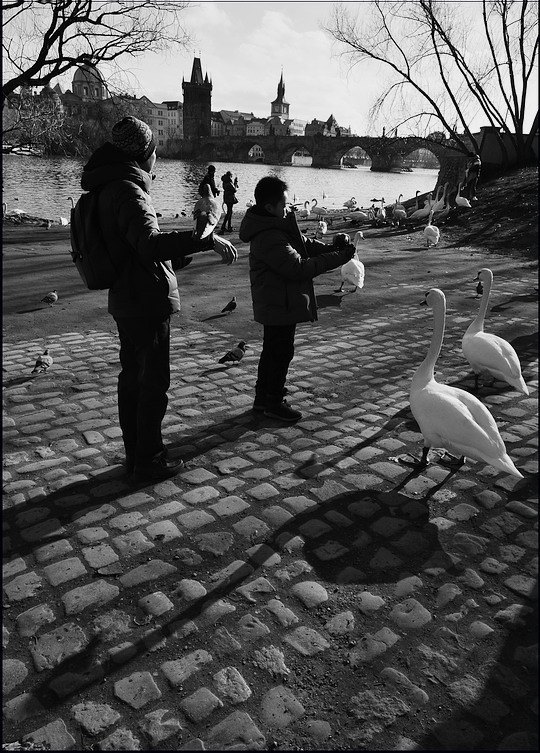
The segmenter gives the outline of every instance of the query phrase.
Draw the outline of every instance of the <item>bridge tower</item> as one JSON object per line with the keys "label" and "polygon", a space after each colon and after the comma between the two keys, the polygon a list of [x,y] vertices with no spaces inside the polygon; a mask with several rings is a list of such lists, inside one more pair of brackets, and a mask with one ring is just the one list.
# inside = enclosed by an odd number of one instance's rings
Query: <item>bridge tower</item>
{"label": "bridge tower", "polygon": [[200,58],[195,57],[190,82],[182,80],[183,98],[183,129],[184,139],[190,140],[211,135],[211,100],[212,84],[207,74],[203,77]]}
{"label": "bridge tower", "polygon": [[277,97],[271,104],[271,112],[270,117],[276,116],[283,120],[289,120],[289,110],[290,104],[285,99],[285,85],[283,79],[283,73],[281,73],[281,77],[277,89]]}

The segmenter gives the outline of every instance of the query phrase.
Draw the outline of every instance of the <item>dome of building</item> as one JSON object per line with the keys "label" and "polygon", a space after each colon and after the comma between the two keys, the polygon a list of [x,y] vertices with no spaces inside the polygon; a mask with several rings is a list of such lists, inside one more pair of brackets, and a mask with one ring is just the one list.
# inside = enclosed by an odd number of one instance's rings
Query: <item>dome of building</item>
{"label": "dome of building", "polygon": [[84,64],[77,68],[73,76],[72,89],[73,93],[85,100],[106,99],[106,90],[104,80],[101,74],[95,66],[90,64]]}
{"label": "dome of building", "polygon": [[73,79],[73,83],[88,83],[93,84],[97,83],[103,85],[104,81],[102,75],[96,67],[90,64],[84,64],[76,69]]}

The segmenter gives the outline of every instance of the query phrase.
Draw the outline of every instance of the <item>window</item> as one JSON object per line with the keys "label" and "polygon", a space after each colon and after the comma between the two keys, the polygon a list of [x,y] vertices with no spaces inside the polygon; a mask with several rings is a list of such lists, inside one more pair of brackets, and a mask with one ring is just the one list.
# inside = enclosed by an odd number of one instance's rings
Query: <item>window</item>
{"label": "window", "polygon": [[95,87],[94,93],[97,98],[99,95],[99,91],[98,87]]}
{"label": "window", "polygon": [[85,86],[83,88],[84,95],[87,96],[88,96],[88,88],[89,87]]}
{"label": "window", "polygon": [[163,129],[159,129],[158,131],[158,135],[163,135],[164,131],[163,133]]}
{"label": "window", "polygon": [[158,116],[162,116],[163,115],[163,111],[162,110],[158,110]]}
{"label": "window", "polygon": [[158,125],[163,125],[163,120],[159,119],[158,121]]}

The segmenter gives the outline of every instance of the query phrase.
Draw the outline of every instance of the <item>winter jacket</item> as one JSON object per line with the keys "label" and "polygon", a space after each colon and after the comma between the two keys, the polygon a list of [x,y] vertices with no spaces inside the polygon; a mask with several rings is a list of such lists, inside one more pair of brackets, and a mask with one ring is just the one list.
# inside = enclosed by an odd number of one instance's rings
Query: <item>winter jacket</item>
{"label": "winter jacket", "polygon": [[248,209],[241,224],[239,234],[241,241],[250,242],[249,264],[252,300],[255,320],[264,325],[286,325],[317,320],[317,307],[312,278],[340,266],[351,258],[351,248],[337,250],[319,241],[309,239],[301,234],[294,213],[290,213],[284,218],[278,218],[255,206]]}
{"label": "winter jacket", "polygon": [[203,197],[203,188],[205,184],[209,184],[211,188],[212,193],[214,197],[219,195],[220,191],[217,187],[215,183],[215,179],[214,174],[207,173],[202,180],[199,185],[198,192]]}
{"label": "winter jacket", "polygon": [[232,177],[228,175],[223,175],[221,181],[222,179],[223,191],[223,203],[228,204],[235,204],[235,196],[237,189],[234,184]]}
{"label": "winter jacket", "polygon": [[94,152],[83,170],[81,185],[85,191],[99,190],[99,210],[100,228],[110,253],[120,264],[122,271],[117,281],[109,290],[108,301],[108,311],[115,317],[165,317],[180,310],[180,301],[177,281],[174,268],[180,268],[187,263],[186,256],[213,246],[213,238],[203,244],[193,241],[191,231],[160,232],[155,211],[150,198],[151,175],[140,168],[137,162],[129,161],[122,151],[109,142]]}

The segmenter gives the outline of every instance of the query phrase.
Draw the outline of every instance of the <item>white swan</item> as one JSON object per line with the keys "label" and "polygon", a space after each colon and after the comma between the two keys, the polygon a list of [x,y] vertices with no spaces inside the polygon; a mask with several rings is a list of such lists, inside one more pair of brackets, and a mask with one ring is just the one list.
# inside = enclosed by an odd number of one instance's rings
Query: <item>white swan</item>
{"label": "white swan", "polygon": [[507,453],[496,423],[490,412],[475,396],[464,390],[437,382],[434,377],[434,368],[442,346],[445,326],[446,304],[444,293],[433,287],[425,296],[425,303],[433,309],[433,333],[427,355],[413,375],[409,396],[411,410],[424,438],[424,445],[421,461],[416,460],[413,464],[425,467],[428,463],[429,448],[442,448],[458,456],[460,465],[467,456],[482,461],[504,472],[524,478]]}
{"label": "white swan", "polygon": [[355,198],[356,197],[350,197],[352,198],[344,202],[342,206],[352,209],[357,206],[357,202]]}
{"label": "white swan", "polygon": [[365,222],[371,221],[375,218],[371,209],[365,210],[362,208],[354,211],[353,219],[358,221]]}
{"label": "white swan", "polygon": [[455,198],[455,202],[457,206],[468,208],[471,208],[471,205],[468,199],[464,197],[460,196],[460,193],[462,186],[461,182],[458,186],[458,190]]}
{"label": "white swan", "polygon": [[328,227],[326,222],[322,220],[321,219],[318,223],[316,233],[316,237],[322,237],[325,233],[326,235],[327,231]]}
{"label": "white swan", "polygon": [[[449,183],[447,181],[444,185],[442,195],[440,199],[436,199],[432,205],[432,209],[434,213],[441,211],[444,208],[446,199],[446,194]],[[438,192],[437,195],[438,197]]]}
{"label": "white swan", "polygon": [[401,202],[402,195],[401,193],[392,208],[392,213],[393,221],[399,226],[402,221],[407,218],[407,214],[406,210],[404,206]]}
{"label": "white swan", "polygon": [[313,204],[311,208],[311,213],[315,214],[317,217],[328,214],[328,210],[324,207],[319,207],[318,204],[317,199],[312,199]]}
{"label": "white swan", "polygon": [[520,392],[529,395],[529,390],[522,376],[520,362],[516,352],[510,343],[496,335],[484,332],[484,321],[490,295],[493,279],[493,273],[489,268],[484,268],[479,271],[477,278],[480,282],[477,291],[482,290],[482,298],[477,315],[466,331],[462,341],[462,353],[471,366],[475,375],[475,388],[477,388],[479,373],[488,372],[493,376],[506,382]]}
{"label": "white swan", "polygon": [[380,201],[381,207],[376,210],[376,214],[375,214],[377,222],[385,222],[386,218],[386,213],[384,196]]}
{"label": "white swan", "polygon": [[309,218],[310,212],[309,205],[309,201],[306,200],[304,203],[304,208],[300,210],[299,210],[298,214],[299,218],[305,219]]}
{"label": "white swan", "polygon": [[431,201],[432,193],[428,193],[426,201],[423,207],[414,211],[410,216],[409,214],[409,219],[423,219],[428,217],[430,213],[431,209],[432,199]]}
{"label": "white swan", "polygon": [[356,251],[358,251],[359,250],[363,240],[364,240],[364,236],[362,231],[357,231],[354,237],[354,241],[353,241]]}
{"label": "white swan", "polygon": [[451,210],[451,207],[449,199],[449,195],[447,193],[445,200],[445,204],[443,208],[435,213],[434,212],[435,218],[438,221],[445,219],[449,214]]}
{"label": "white swan", "polygon": [[433,206],[428,217],[428,224],[424,228],[424,236],[426,240],[426,244],[428,248],[432,245],[436,245],[439,241],[440,237],[440,233],[439,228],[431,224],[433,216]]}
{"label": "white swan", "polygon": [[351,292],[356,292],[357,288],[361,288],[364,286],[365,270],[363,263],[359,261],[356,249],[353,257],[341,267],[341,277],[342,281],[338,292],[342,292],[344,284],[347,282],[355,286]]}

